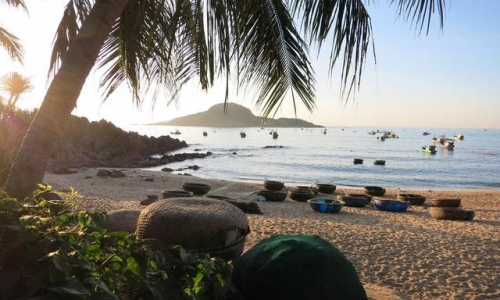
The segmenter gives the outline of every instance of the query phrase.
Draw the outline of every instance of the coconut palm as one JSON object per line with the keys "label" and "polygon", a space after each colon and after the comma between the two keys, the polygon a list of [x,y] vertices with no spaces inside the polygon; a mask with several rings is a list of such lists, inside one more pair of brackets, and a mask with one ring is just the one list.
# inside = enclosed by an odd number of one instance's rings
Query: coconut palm
{"label": "coconut palm", "polygon": [[9,93],[9,98],[6,105],[6,108],[11,111],[15,108],[17,102],[21,94],[31,91],[33,88],[29,78],[23,76],[16,72],[12,72],[5,75],[0,78],[0,90]]}
{"label": "coconut palm", "polygon": [[[22,62],[23,57],[22,53],[23,49],[17,37],[4,28],[0,25],[0,44],[7,52],[10,57],[15,60]],[[26,10],[26,7],[23,0],[1,0],[0,1],[12,6],[19,6]]]}
{"label": "coconut palm", "polygon": [[[325,41],[332,40],[330,68],[342,59],[342,77],[348,96],[359,80],[371,40],[371,21],[364,4],[370,4],[370,0],[260,0],[177,1],[170,0],[70,0],[57,31],[52,58],[52,72],[54,76],[38,113],[32,123],[10,172],[5,188],[9,194],[18,198],[26,196],[42,180],[59,128],[64,127],[90,71],[96,65],[104,71],[101,83],[105,99],[125,82],[131,88],[133,99],[138,105],[142,102],[141,93],[152,87],[155,92],[166,90],[174,100],[183,84],[196,78],[204,90],[210,88],[218,76],[226,79],[226,95],[228,95],[229,79],[234,75],[240,85],[253,86],[259,91],[256,102],[267,117],[282,105],[285,96],[290,95],[295,109],[297,101],[312,111],[314,107],[315,80],[309,57],[309,45],[322,46]],[[426,26],[436,10],[442,23],[445,0],[391,0],[400,14],[421,27]]]}

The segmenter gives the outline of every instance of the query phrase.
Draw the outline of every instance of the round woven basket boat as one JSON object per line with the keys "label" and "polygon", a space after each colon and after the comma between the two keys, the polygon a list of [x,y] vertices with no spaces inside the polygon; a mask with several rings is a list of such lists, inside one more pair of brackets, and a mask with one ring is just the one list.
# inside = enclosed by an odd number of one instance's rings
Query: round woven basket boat
{"label": "round woven basket boat", "polygon": [[397,194],[397,200],[400,201],[406,201],[410,202],[411,205],[417,205],[415,206],[421,205],[426,201],[426,197],[423,196],[418,194]]}
{"label": "round woven basket boat", "polygon": [[442,220],[473,220],[475,214],[474,210],[470,210],[454,207],[429,207],[429,214],[433,219]]}
{"label": "round woven basket boat", "polygon": [[139,216],[137,224],[136,234],[139,239],[154,238],[172,245],[180,245],[186,249],[204,253],[230,260],[237,258],[242,254],[246,237],[250,230],[246,215],[237,207],[227,202],[203,197],[191,197],[189,198],[171,198],[167,201],[158,201],[146,207]]}
{"label": "round woven basket boat", "polygon": [[137,230],[136,229],[137,221],[142,210],[136,209],[122,209],[120,210],[107,211],[108,218],[105,222],[104,226],[107,230],[111,232],[118,231],[123,231],[133,233]]}

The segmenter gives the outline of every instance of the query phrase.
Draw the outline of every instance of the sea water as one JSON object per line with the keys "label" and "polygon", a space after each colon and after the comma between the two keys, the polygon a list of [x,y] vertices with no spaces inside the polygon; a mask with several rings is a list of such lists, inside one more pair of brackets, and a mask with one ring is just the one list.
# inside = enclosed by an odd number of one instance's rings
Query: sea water
{"label": "sea water", "polygon": [[[157,136],[166,135],[186,141],[189,147],[178,150],[169,154],[188,152],[209,152],[213,154],[203,159],[188,160],[148,169],[160,171],[165,167],[178,170],[194,165],[200,166],[199,170],[187,172],[195,176],[233,181],[261,182],[266,179],[282,181],[289,185],[311,185],[315,183],[332,183],[338,186],[359,187],[376,185],[388,188],[415,189],[500,189],[500,129],[451,129],[393,128],[385,129],[354,127],[327,127],[325,132],[320,128],[281,128],[275,129],[279,134],[277,139],[273,139],[269,128],[220,128],[156,126],[134,125],[125,129],[149,136]],[[450,138],[459,133],[464,133],[464,140],[456,140],[454,150],[447,150],[434,143],[432,138],[442,135]],[[379,139],[381,134],[371,135],[367,133],[372,130],[393,131],[398,138]],[[423,152],[421,147],[435,144],[437,153],[433,155]],[[363,164],[353,164],[354,157],[363,159]],[[374,160],[385,160],[385,165],[375,165]],[[240,138],[240,131],[245,131],[247,138]],[[430,132],[430,135],[423,135],[424,131]],[[181,132],[177,135],[172,135],[177,130]],[[202,135],[205,130],[207,136]]]}

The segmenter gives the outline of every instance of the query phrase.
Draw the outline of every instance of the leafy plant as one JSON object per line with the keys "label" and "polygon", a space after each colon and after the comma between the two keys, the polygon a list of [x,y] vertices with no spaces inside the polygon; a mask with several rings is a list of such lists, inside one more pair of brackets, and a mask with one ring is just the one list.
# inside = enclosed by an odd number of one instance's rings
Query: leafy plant
{"label": "leafy plant", "polygon": [[73,191],[64,195],[67,200],[45,200],[42,196],[52,191],[50,186],[40,185],[31,198],[19,201],[0,191],[0,268],[0,299],[176,299],[216,299],[221,292],[232,270],[231,265],[219,258],[213,258],[204,254],[189,252],[179,246],[168,246],[156,240],[138,240],[134,234],[123,232],[108,232],[104,226],[107,217],[106,213],[91,211],[79,211],[73,201],[79,195]]}

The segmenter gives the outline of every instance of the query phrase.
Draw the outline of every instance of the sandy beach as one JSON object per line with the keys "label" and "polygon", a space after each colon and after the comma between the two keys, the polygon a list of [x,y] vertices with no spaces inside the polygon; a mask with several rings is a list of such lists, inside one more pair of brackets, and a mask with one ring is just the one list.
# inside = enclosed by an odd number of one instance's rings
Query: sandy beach
{"label": "sandy beach", "polygon": [[[371,299],[500,299],[500,190],[388,190],[384,198],[394,197],[398,193],[410,193],[421,194],[429,199],[446,198],[461,198],[463,207],[475,211],[474,221],[451,221],[435,220],[430,217],[426,206],[413,206],[405,213],[383,212],[371,206],[362,208],[344,207],[340,214],[324,214],[313,211],[308,204],[287,199],[282,202],[258,202],[263,215],[247,214],[251,229],[244,248],[249,249],[259,241],[274,234],[316,234],[332,243],[353,263]],[[43,181],[58,190],[76,189],[83,197],[77,200],[80,209],[92,209],[106,211],[127,208],[145,208],[139,202],[149,195],[156,195],[161,198],[161,192],[167,190],[180,190],[183,182],[208,183],[211,187],[210,195],[226,196],[239,200],[253,201],[252,194],[262,188],[262,184],[203,179],[198,177],[132,169],[120,169],[126,176],[121,178],[99,177],[96,169],[80,169],[77,173],[60,175],[47,173]],[[345,193],[362,193],[362,189],[339,187],[333,196]],[[286,189],[294,189],[285,183]]]}

